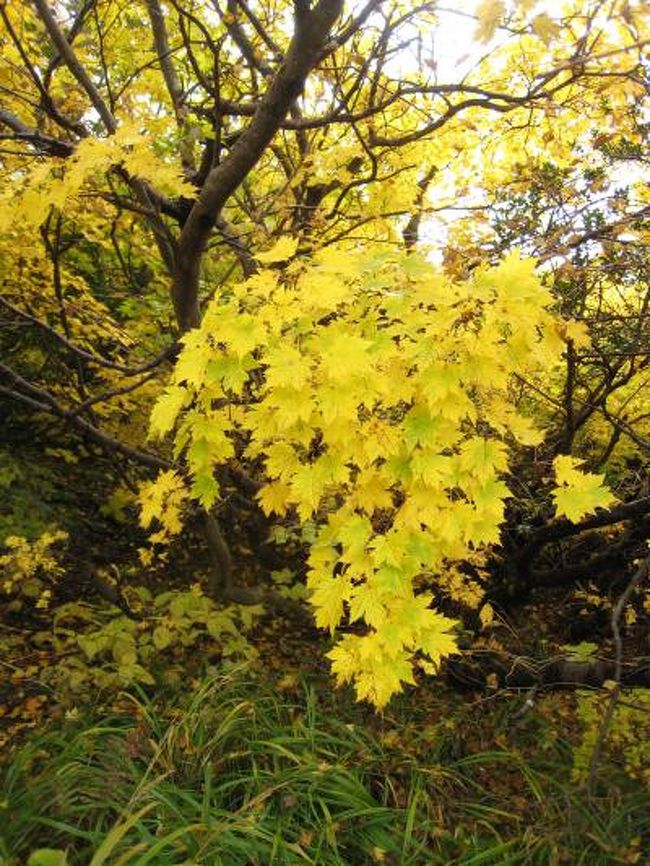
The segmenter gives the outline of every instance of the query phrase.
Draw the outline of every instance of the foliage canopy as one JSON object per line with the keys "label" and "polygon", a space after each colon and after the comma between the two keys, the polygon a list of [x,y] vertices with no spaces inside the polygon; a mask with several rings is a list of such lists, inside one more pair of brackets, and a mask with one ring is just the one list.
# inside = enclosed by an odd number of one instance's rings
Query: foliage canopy
{"label": "foliage canopy", "polygon": [[[637,557],[647,535],[648,351],[647,191],[640,172],[647,154],[648,18],[641,2],[566,2],[555,16],[532,0],[482,0],[473,11],[472,35],[481,60],[452,69],[434,37],[450,13],[434,3],[370,1],[148,0],[124,5],[110,0],[21,0],[0,6],[0,272],[3,315],[0,397],[13,425],[43,430],[73,462],[82,441],[117,464],[128,489],[139,483],[140,521],[152,534],[140,557],[146,567],[201,509],[214,570],[210,592],[221,601],[264,601],[263,594],[240,591],[222,520],[242,497],[286,527],[298,521],[300,539],[308,548],[307,582],[318,625],[342,635],[330,654],[337,677],[380,708],[413,675],[414,664],[429,672],[457,648],[454,604],[470,604],[489,622],[491,603],[527,591],[534,582],[530,564],[545,544],[641,515],[638,532],[620,542],[622,561]],[[16,569],[20,550],[35,550],[10,534],[6,564]],[[159,471],[154,480],[133,473]]]}

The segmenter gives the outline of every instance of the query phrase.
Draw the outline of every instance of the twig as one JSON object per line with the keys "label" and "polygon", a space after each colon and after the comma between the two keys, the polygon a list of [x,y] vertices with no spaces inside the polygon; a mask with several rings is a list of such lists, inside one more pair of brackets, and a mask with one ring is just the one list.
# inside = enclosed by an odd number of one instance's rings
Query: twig
{"label": "twig", "polygon": [[610,690],[607,708],[599,729],[592,753],[588,778],[586,784],[588,795],[591,796],[593,789],[597,767],[601,757],[603,748],[610,730],[621,689],[623,647],[620,629],[620,620],[626,605],[634,589],[648,576],[650,567],[650,555],[641,561],[636,571],[619,599],[612,612],[611,624],[615,647],[614,685]]}

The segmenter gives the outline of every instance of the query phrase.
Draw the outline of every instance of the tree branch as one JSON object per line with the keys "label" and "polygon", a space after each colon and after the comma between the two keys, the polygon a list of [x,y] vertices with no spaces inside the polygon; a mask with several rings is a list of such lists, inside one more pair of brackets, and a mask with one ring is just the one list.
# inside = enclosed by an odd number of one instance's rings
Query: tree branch
{"label": "tree branch", "polygon": [[86,93],[108,131],[112,133],[116,133],[117,127],[115,119],[105,103],[102,97],[80,62],[58,24],[49,5],[47,0],[32,0],[35,6],[39,16],[56,48],[74,77]]}
{"label": "tree branch", "polygon": [[147,9],[151,23],[154,42],[154,47],[156,51],[175,115],[178,122],[182,122],[184,106],[184,93],[171,58],[171,52],[163,12],[158,0],[146,0]]}
{"label": "tree branch", "polygon": [[316,62],[331,28],[341,12],[342,0],[319,0],[318,4],[307,15],[296,18],[296,29],[285,59],[247,129],[240,135],[226,159],[210,171],[180,235],[177,259],[172,288],[172,296],[179,325],[182,331],[197,326],[200,321],[198,298],[200,263],[208,237],[224,204],[261,157],[291,106],[302,90],[307,76]]}

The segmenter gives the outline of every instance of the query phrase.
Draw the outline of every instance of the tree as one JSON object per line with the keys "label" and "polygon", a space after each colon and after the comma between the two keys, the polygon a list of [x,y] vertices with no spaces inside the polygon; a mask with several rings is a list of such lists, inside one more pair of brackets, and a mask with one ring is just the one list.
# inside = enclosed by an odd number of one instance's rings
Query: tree
{"label": "tree", "polygon": [[[366,624],[363,633],[347,633],[332,654],[340,679],[354,678],[359,695],[383,705],[423,653],[426,670],[455,648],[451,620],[431,610],[432,595],[464,596],[468,579],[477,605],[492,598],[481,575],[491,568],[519,586],[522,566],[545,542],[580,533],[582,518],[613,502],[599,475],[577,469],[588,449],[570,456],[577,435],[591,417],[604,418],[639,450],[648,447],[641,409],[633,418],[609,404],[615,391],[631,400],[646,380],[640,324],[625,343],[589,349],[585,324],[558,319],[548,286],[515,251],[489,269],[512,243],[557,264],[561,311],[570,315],[601,307],[608,276],[593,283],[569,259],[591,242],[611,260],[606,244],[647,217],[647,196],[630,183],[641,204],[620,211],[608,161],[591,177],[583,165],[608,148],[642,157],[646,132],[639,103],[647,94],[647,21],[640,3],[580,3],[556,19],[527,1],[478,3],[475,36],[488,54],[455,83],[442,76],[428,36],[440,24],[437,4],[374,0],[358,5],[332,0],[268,3],[147,0],[123,7],[111,0],[1,5],[0,115],[4,187],[0,211],[4,310],[10,325],[3,339],[0,393],[12,410],[60,420],[106,453],[162,473],[141,492],[143,524],[158,523],[153,542],[163,543],[179,531],[189,501],[199,501],[216,570],[212,591],[223,599],[261,599],[237,586],[217,511],[226,489],[257,499],[268,516],[294,510],[312,535],[309,581],[319,624],[335,629],[344,617]],[[565,222],[539,228],[538,210],[576,177],[609,192],[597,222],[576,227],[580,191],[558,204]],[[437,227],[457,208],[468,214],[444,238],[446,276],[429,261]],[[603,525],[649,511],[637,485],[628,502],[589,519]],[[643,322],[648,298],[632,279],[616,314]],[[151,418],[152,433],[164,437],[176,425],[173,449],[146,441],[146,417],[160,393]],[[505,484],[509,464],[530,481],[526,498]],[[555,513],[567,519],[550,525],[550,464],[556,468]],[[522,542],[521,528],[535,509],[541,522]],[[504,189],[513,207],[503,214]]]}

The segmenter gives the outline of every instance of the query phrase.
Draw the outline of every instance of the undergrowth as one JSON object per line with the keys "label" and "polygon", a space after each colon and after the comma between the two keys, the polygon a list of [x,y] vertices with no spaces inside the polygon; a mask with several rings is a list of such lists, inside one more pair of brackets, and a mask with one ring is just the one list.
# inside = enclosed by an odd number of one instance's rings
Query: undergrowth
{"label": "undergrowth", "polygon": [[403,739],[377,722],[365,722],[356,710],[333,717],[308,685],[289,695],[253,678],[245,669],[208,678],[183,697],[149,698],[140,689],[125,694],[114,714],[99,718],[71,713],[55,727],[34,737],[7,757],[0,771],[0,865],[5,866],[250,866],[313,864],[348,866],[379,863],[407,866],[532,864],[536,866],[588,866],[643,862],[643,847],[650,839],[650,794],[635,784],[610,784],[589,798],[570,781],[569,750],[561,742],[540,766],[513,749],[481,751],[458,758],[450,752],[446,736]]}

